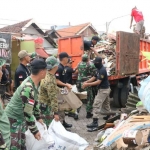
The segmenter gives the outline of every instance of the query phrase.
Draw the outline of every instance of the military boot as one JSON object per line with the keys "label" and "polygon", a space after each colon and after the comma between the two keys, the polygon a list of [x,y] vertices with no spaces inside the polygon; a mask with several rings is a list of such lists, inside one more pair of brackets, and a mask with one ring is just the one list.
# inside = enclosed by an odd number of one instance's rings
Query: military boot
{"label": "military boot", "polygon": [[63,122],[63,126],[66,128],[71,128],[72,126],[72,124],[69,124],[64,121]]}
{"label": "military boot", "polygon": [[94,115],[90,112],[87,112],[86,118],[92,118],[93,116]]}
{"label": "military boot", "polygon": [[102,118],[105,120],[108,120],[109,119],[111,115],[108,115]]}
{"label": "military boot", "polygon": [[91,124],[87,125],[87,128],[97,128],[98,126],[98,118],[93,118],[93,122]]}

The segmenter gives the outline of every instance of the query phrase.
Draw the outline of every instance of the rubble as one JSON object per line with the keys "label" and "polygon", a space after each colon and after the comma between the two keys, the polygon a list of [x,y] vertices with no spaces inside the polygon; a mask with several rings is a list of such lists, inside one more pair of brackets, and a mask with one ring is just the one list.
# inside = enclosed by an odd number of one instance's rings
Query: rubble
{"label": "rubble", "polygon": [[[148,141],[150,130],[150,122],[149,124],[150,118],[150,114],[147,113],[146,115],[142,115],[139,111],[136,111],[137,113],[130,116],[130,113],[125,119],[121,120],[121,119],[116,122],[118,123],[114,123],[115,127],[113,128],[109,128],[106,130],[101,130],[96,139],[99,143],[94,147],[94,150],[98,150],[111,149],[109,150],[115,149],[120,150],[122,149],[127,150],[132,149],[134,150],[139,148],[140,147],[144,148],[145,146],[149,146]],[[108,136],[103,138],[106,134],[106,131]],[[108,132],[109,130],[109,134]]]}
{"label": "rubble", "polygon": [[107,70],[108,76],[113,75],[115,75],[116,61],[116,43],[115,36],[111,36],[109,35],[106,37],[107,36],[100,38],[104,40],[102,41],[96,45],[96,49],[97,51],[103,59],[104,61],[104,66],[105,66]]}

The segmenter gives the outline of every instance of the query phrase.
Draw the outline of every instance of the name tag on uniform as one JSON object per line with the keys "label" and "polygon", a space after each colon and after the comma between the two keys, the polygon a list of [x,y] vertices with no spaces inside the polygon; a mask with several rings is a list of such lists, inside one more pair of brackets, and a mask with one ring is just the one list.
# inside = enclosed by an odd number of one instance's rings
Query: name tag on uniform
{"label": "name tag on uniform", "polygon": [[24,112],[31,115],[32,115],[33,111],[33,105],[32,105],[28,103],[26,105],[25,103]]}
{"label": "name tag on uniform", "polygon": [[56,72],[56,76],[59,76],[58,72],[57,74]]}

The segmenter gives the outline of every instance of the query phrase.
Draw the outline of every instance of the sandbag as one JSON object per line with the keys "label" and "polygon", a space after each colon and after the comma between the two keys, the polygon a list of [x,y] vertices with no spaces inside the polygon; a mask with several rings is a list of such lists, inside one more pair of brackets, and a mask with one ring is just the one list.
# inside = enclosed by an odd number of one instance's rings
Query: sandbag
{"label": "sandbag", "polygon": [[53,138],[52,137],[48,132],[47,128],[45,124],[44,125],[40,124],[42,123],[36,122],[37,127],[40,133],[41,133],[41,137],[42,137],[40,141],[39,139],[39,141],[35,139],[33,135],[30,131],[31,130],[27,130],[25,134],[26,136],[26,144],[27,150],[55,150],[54,147],[55,143]]}
{"label": "sandbag", "polygon": [[55,149],[58,150],[85,150],[86,146],[87,148],[89,144],[85,140],[75,133],[72,133],[68,131],[64,128],[60,122],[55,122],[57,121],[53,120],[50,125],[48,131],[50,135],[54,138],[55,142]]}

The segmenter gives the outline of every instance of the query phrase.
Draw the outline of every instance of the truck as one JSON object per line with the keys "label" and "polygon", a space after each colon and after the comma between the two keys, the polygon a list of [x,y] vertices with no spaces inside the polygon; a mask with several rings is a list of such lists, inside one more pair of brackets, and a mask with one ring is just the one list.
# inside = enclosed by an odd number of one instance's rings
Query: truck
{"label": "truck", "polygon": [[[110,97],[113,98],[114,103],[116,107],[120,108],[125,106],[128,97],[129,91],[131,87],[138,86],[140,81],[146,78],[150,73],[150,69],[148,65],[148,60],[144,59],[144,57],[142,54],[143,50],[145,52],[150,52],[150,41],[142,39],[136,34],[135,33],[131,33],[120,31],[119,30],[116,34],[116,63],[115,74],[108,77],[110,84],[111,90]],[[74,36],[70,37],[60,38],[58,41],[58,53],[63,52],[67,52],[73,61],[73,68],[77,67],[78,63],[81,61],[81,57],[84,52],[80,49],[83,45],[83,37],[81,36]],[[76,76],[73,76],[73,79],[76,79]]]}

